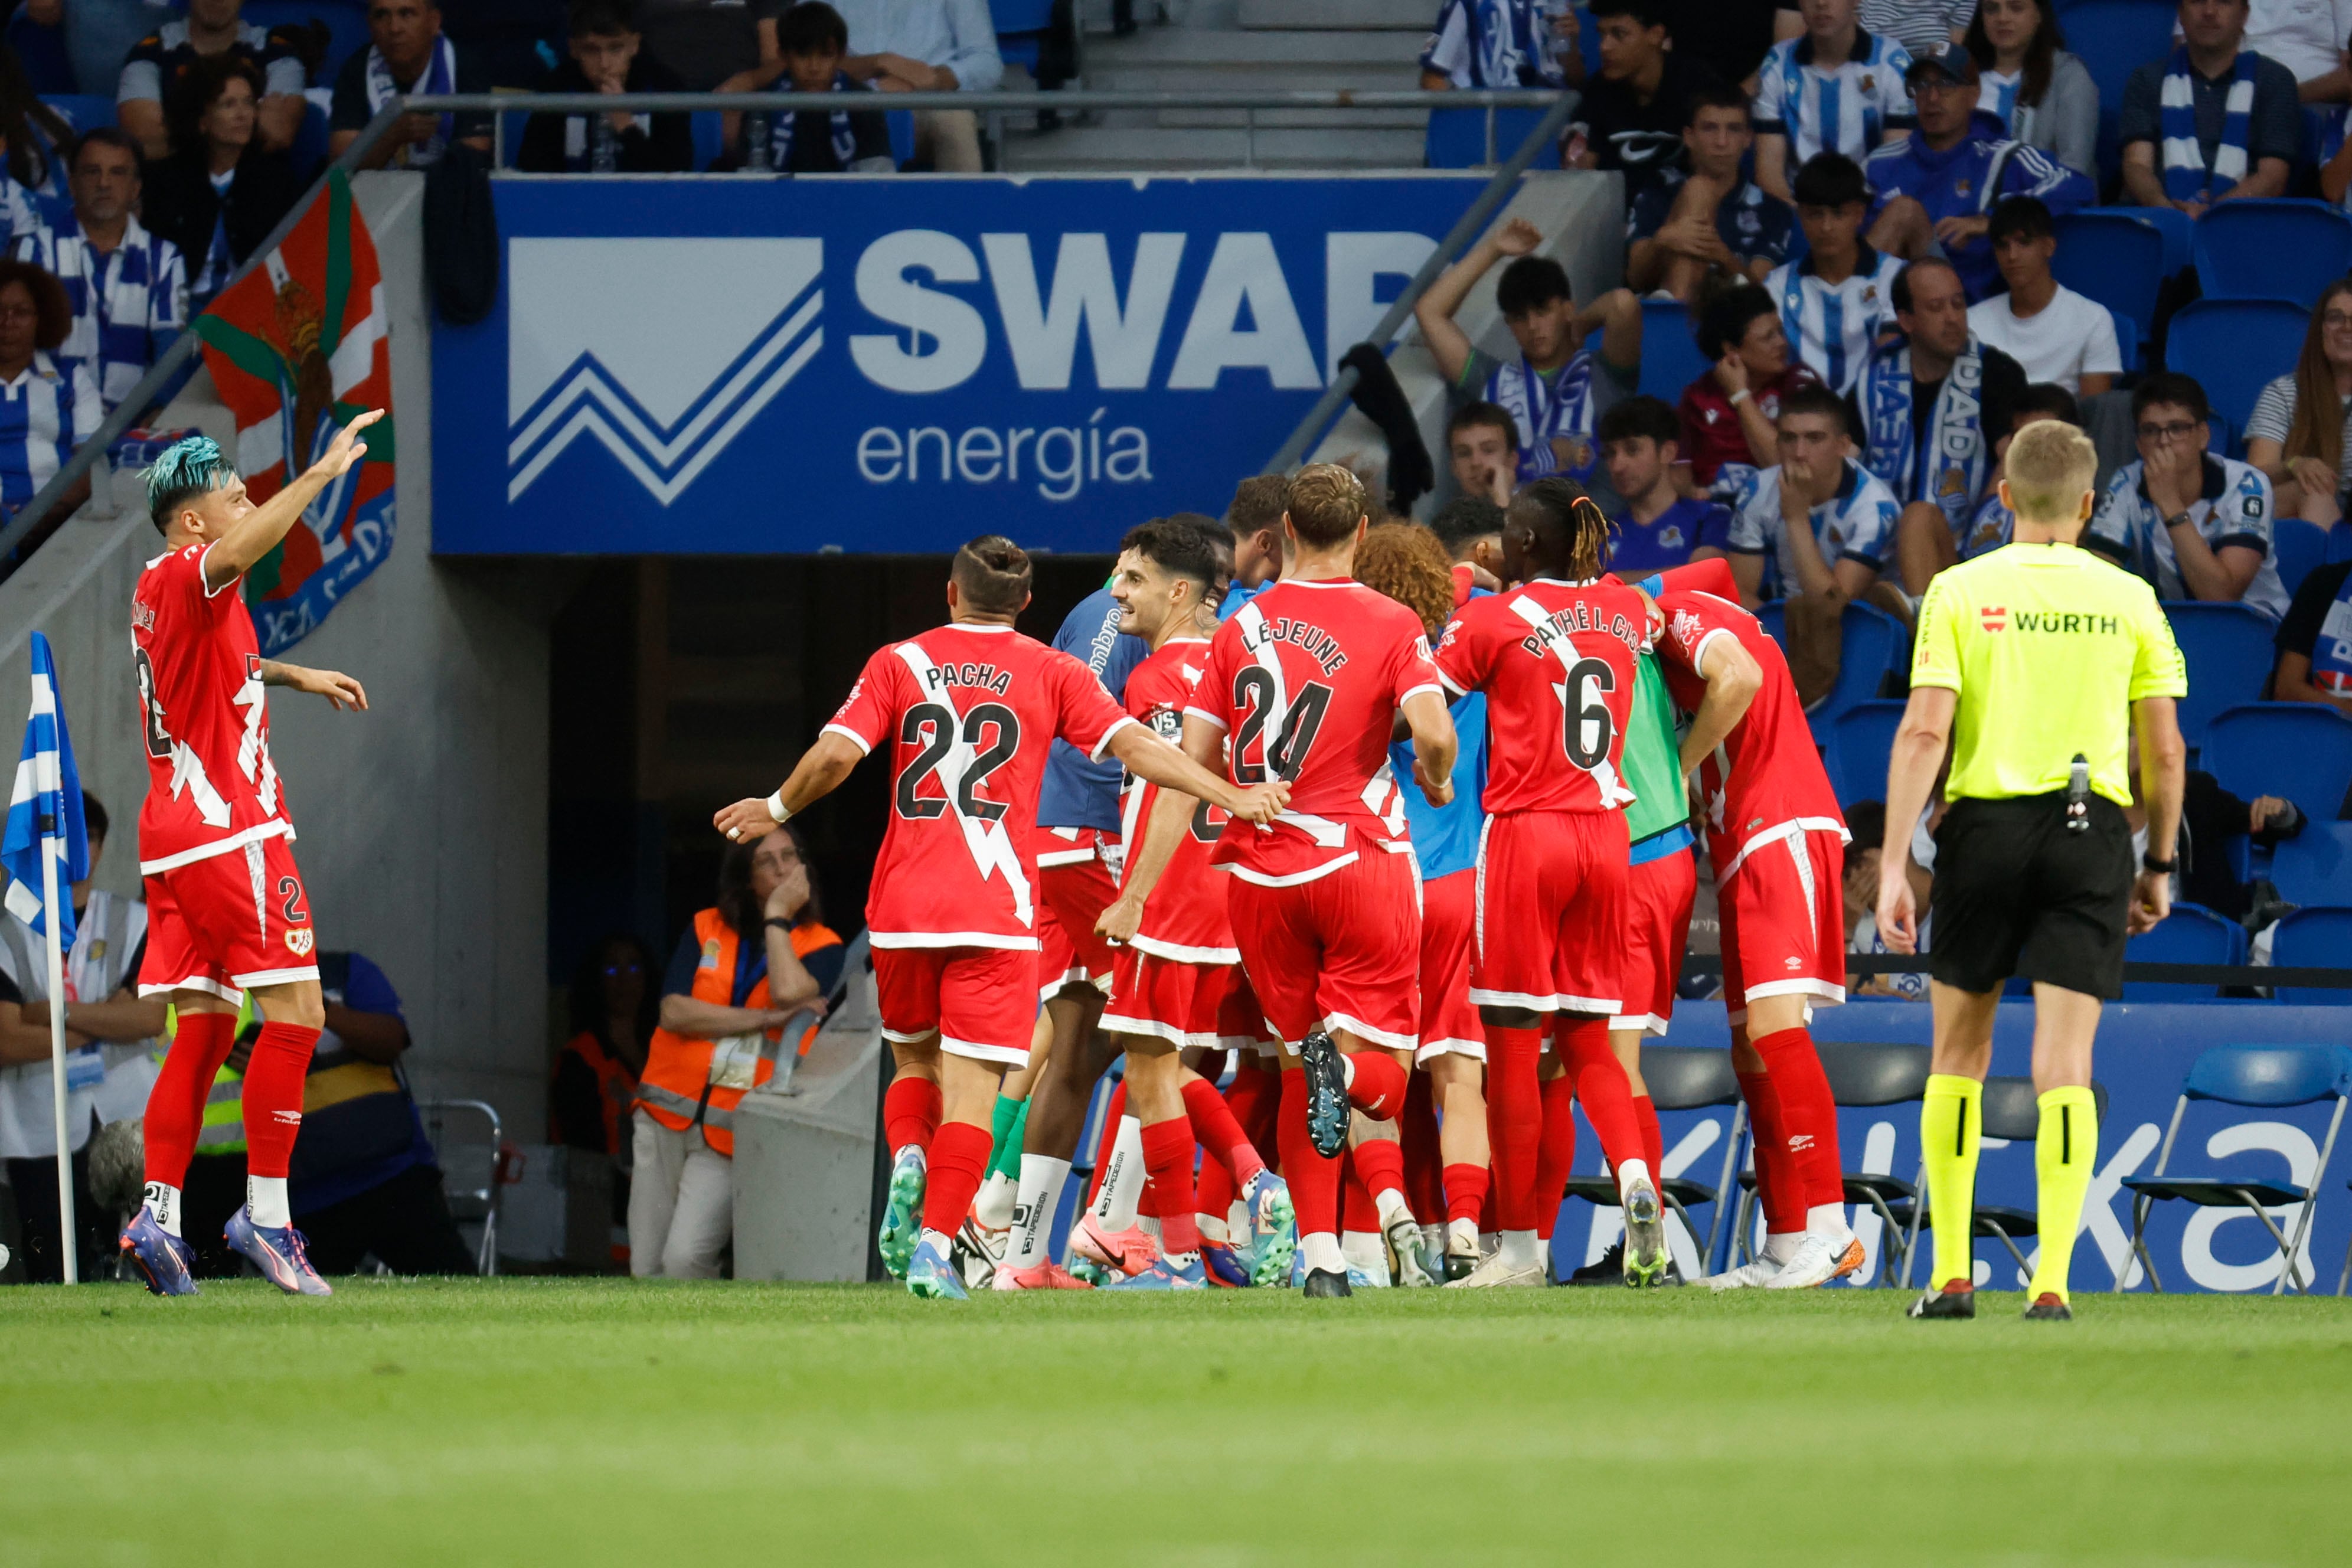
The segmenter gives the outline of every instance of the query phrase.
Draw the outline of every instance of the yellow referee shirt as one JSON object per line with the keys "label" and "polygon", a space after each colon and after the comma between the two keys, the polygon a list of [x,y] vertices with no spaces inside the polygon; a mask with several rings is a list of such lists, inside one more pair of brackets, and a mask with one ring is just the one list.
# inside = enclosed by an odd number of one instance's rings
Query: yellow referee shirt
{"label": "yellow referee shirt", "polygon": [[2068,788],[2073,757],[2086,757],[2095,793],[2128,806],[2129,703],[2149,697],[2182,697],[2188,691],[2184,662],[2153,590],[2144,580],[2081,548],[2067,545],[2013,543],[1944,571],[1934,578],[1918,609],[1911,684],[1950,689],[1958,694],[1948,798],[2007,798],[2044,795]]}

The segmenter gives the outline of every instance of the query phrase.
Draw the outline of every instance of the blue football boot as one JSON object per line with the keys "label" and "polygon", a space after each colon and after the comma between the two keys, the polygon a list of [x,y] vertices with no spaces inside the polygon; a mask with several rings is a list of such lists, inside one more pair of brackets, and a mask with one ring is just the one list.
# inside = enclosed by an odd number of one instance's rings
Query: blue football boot
{"label": "blue football boot", "polygon": [[887,1271],[893,1279],[905,1279],[908,1277],[909,1260],[919,1237],[921,1211],[927,1184],[927,1161],[921,1147],[911,1144],[900,1151],[890,1171],[884,1214],[877,1235],[877,1249]]}
{"label": "blue football boot", "polygon": [[332,1295],[331,1289],[308,1263],[305,1239],[294,1226],[265,1227],[254,1224],[248,1206],[241,1206],[231,1217],[223,1234],[229,1246],[251,1260],[267,1279],[286,1293],[316,1296]]}
{"label": "blue football boot", "polygon": [[152,1208],[144,1205],[121,1234],[119,1246],[139,1269],[150,1291],[160,1296],[194,1295],[201,1292],[192,1276],[193,1249],[184,1240],[165,1231],[154,1217]]}
{"label": "blue football boot", "polygon": [[1269,1289],[1282,1284],[1289,1276],[1297,1244],[1295,1210],[1286,1184],[1273,1173],[1263,1170],[1250,1180],[1243,1194],[1253,1224],[1244,1259],[1255,1285]]}
{"label": "blue football boot", "polygon": [[1252,1288],[1255,1282],[1242,1256],[1232,1246],[1203,1241],[1201,1252],[1204,1272],[1210,1286],[1224,1289]]}
{"label": "blue football boot", "polygon": [[1209,1288],[1203,1261],[1196,1254],[1192,1262],[1180,1268],[1163,1257],[1141,1273],[1109,1284],[1103,1289],[1112,1291],[1149,1291],[1199,1290]]}
{"label": "blue football boot", "polygon": [[905,1269],[906,1284],[913,1296],[929,1300],[968,1300],[968,1294],[950,1247],[933,1240],[922,1239],[916,1244]]}

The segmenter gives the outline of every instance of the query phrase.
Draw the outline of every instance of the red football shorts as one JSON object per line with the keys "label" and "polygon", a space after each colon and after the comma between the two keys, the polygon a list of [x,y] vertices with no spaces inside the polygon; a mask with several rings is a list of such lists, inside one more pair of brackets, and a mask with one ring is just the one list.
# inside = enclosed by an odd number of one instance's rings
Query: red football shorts
{"label": "red football shorts", "polygon": [[1354,860],[1321,877],[1287,886],[1267,887],[1234,876],[1228,890],[1228,910],[1237,946],[1268,1024],[1294,1047],[1320,1024],[1344,1030],[1370,1044],[1408,1051],[1417,1046],[1419,1023],[1420,886],[1412,858],[1364,844]]}
{"label": "red football shorts", "polygon": [[1467,868],[1423,884],[1423,918],[1419,971],[1420,1040],[1415,1061],[1424,1062],[1440,1054],[1458,1054],[1483,1061],[1486,1056],[1482,1025],[1469,994],[1471,953],[1475,922],[1475,868]]}
{"label": "red football shorts", "polygon": [[1842,837],[1829,831],[1791,831],[1779,839],[1749,842],[1718,892],[1727,1010],[1733,1025],[1743,1024],[1748,1004],[1764,997],[1800,994],[1825,1005],[1845,1000]]}
{"label": "red football shorts", "polygon": [[236,1004],[246,987],[317,979],[316,940],[306,892],[287,838],[275,837],[151,875],[143,879],[148,917],[147,944],[137,984],[142,997],[184,988],[202,990]]}
{"label": "red football shorts", "polygon": [[1236,964],[1193,964],[1149,954],[1129,946],[1116,950],[1111,994],[1099,1025],[1107,1032],[1160,1038],[1181,1047],[1258,1049],[1267,1035],[1254,995]]}
{"label": "red football shorts", "polygon": [[1654,1037],[1667,1034],[1675,998],[1675,988],[1685,955],[1696,889],[1696,860],[1688,847],[1629,868],[1620,971],[1620,1012],[1610,1023],[1612,1031],[1639,1029]]}
{"label": "red football shorts", "polygon": [[1038,952],[990,947],[873,947],[872,953],[883,1032],[887,1039],[902,1044],[923,1040],[937,1030],[944,1053],[1017,1066],[1025,1065],[1038,1006],[1036,981]]}
{"label": "red football shorts", "polygon": [[[1095,932],[1095,922],[1118,895],[1117,879],[1098,854],[1097,829],[1047,829],[1041,835],[1036,927],[1042,949],[1038,975],[1040,999],[1049,999],[1069,984],[1090,983],[1107,991],[1115,967],[1113,951]],[[1075,847],[1064,838],[1075,833]]]}
{"label": "red football shorts", "polygon": [[1482,831],[1476,888],[1476,935],[1472,962],[1471,1001],[1478,1005],[1549,1012],[1619,1014],[1629,841],[1622,812],[1528,811],[1491,816]]}

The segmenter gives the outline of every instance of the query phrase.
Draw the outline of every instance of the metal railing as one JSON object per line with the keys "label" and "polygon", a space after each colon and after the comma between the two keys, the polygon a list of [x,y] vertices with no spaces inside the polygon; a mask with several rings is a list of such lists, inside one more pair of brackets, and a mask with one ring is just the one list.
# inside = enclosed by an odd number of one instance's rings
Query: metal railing
{"label": "metal railing", "polygon": [[[1532,89],[1438,91],[1206,90],[920,92],[877,94],[859,107],[878,110],[971,110],[998,120],[1009,113],[1224,109],[1248,110],[1254,138],[1256,111],[1468,109],[1486,110],[1488,154],[1494,148],[1496,110],[1548,107],[1551,111],[1496,178],[1389,313],[1376,341],[1386,342],[1449,255],[1484,223],[1542,144],[1557,136],[1578,95]],[[494,149],[502,154],[504,115],[515,112],[760,112],[840,109],[840,94],[777,93],[677,93],[618,94],[478,93],[418,96],[386,105],[229,278],[223,293],[260,267],[301,221],[325,187],[329,169],[358,170],[405,113],[490,114]],[[192,323],[24,508],[0,528],[0,574],[11,552],[49,514],[202,350]],[[1354,383],[1354,372],[1344,370],[1333,388],[1340,399]]]}

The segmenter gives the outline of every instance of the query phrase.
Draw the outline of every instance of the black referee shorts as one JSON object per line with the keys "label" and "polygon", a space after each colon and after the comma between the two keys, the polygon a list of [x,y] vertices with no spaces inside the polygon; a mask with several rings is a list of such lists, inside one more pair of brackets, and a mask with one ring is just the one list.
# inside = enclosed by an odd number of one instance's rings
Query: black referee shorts
{"label": "black referee shorts", "polygon": [[2120,997],[2129,897],[2134,882],[2131,831],[2121,808],[2103,796],[2090,798],[2086,831],[2067,831],[2065,795],[2061,792],[2038,796],[1992,800],[1965,798],[1951,805],[1936,833],[1930,971],[1933,979],[1972,993],[1991,992],[2013,974],[2110,1001]]}

